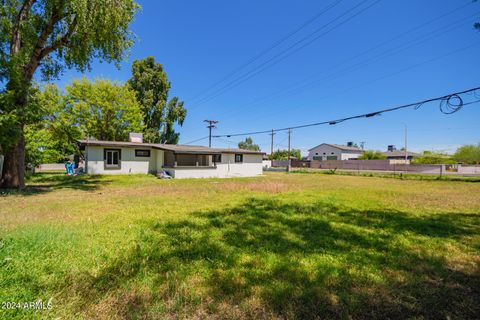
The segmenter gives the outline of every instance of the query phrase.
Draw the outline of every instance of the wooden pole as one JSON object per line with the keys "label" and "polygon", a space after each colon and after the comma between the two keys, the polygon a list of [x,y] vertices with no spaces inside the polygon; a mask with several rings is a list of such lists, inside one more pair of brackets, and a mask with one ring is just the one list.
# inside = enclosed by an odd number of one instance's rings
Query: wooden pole
{"label": "wooden pole", "polygon": [[273,128],[272,131],[270,135],[271,135],[271,155],[273,155],[274,143],[274,136],[275,134]]}
{"label": "wooden pole", "polygon": [[288,149],[287,166],[287,172],[290,172],[291,162],[291,155],[290,157],[291,149],[291,129],[289,129],[288,132]]}

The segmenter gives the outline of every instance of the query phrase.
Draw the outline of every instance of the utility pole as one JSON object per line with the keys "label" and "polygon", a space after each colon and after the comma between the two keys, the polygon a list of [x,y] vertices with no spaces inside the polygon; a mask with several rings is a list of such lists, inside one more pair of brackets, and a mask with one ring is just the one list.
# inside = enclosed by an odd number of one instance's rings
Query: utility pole
{"label": "utility pole", "polygon": [[289,129],[288,132],[288,149],[287,172],[290,172],[291,161],[290,157],[291,149],[291,129]]}
{"label": "utility pole", "polygon": [[365,141],[361,141],[363,142],[360,142],[361,149],[364,150],[364,147],[366,142]]}
{"label": "utility pole", "polygon": [[405,128],[404,135],[404,141],[405,157],[405,165],[406,165],[408,160],[407,143],[407,124],[404,123]]}
{"label": "utility pole", "polygon": [[275,134],[273,128],[272,131],[269,135],[271,135],[271,155],[273,155],[274,143],[274,136]]}
{"label": "utility pole", "polygon": [[209,147],[211,147],[212,131],[212,129],[216,128],[215,124],[219,122],[215,120],[205,120],[203,121],[209,124],[207,127],[209,130]]}

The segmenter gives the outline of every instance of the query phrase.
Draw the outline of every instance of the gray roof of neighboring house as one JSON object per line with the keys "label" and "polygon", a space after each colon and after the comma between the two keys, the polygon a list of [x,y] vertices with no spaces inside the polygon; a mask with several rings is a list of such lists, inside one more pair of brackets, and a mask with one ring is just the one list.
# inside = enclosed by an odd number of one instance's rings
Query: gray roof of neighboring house
{"label": "gray roof of neighboring house", "polygon": [[309,151],[314,149],[320,146],[325,145],[329,146],[345,151],[352,151],[359,152],[363,153],[365,151],[357,147],[352,147],[344,145],[332,144],[327,143],[323,143],[319,145],[310,149],[309,150]]}
{"label": "gray roof of neighboring house", "polygon": [[164,150],[171,151],[175,153],[188,154],[219,154],[223,153],[252,154],[264,154],[264,152],[241,149],[233,149],[215,148],[211,148],[203,146],[180,145],[166,144],[144,143],[117,141],[87,140],[77,140],[82,145],[98,146],[115,147],[130,147],[143,148],[147,147]]}
{"label": "gray roof of neighboring house", "polygon": [[[393,151],[389,151],[383,152],[384,155],[388,157],[405,157],[405,151],[399,150],[395,150]],[[412,157],[416,157],[420,156],[420,154],[408,151],[407,152],[407,156]]]}

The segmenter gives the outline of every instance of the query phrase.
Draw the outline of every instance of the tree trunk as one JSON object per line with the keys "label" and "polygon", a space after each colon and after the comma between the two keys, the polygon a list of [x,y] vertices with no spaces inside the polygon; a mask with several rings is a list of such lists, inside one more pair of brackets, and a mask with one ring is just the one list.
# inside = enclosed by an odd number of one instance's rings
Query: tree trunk
{"label": "tree trunk", "polygon": [[[25,189],[25,159],[26,153],[25,149],[24,126],[23,119],[20,118],[20,123],[15,126],[19,135],[17,139],[10,148],[5,149],[2,179],[0,180],[1,188],[15,188],[21,190]],[[22,114],[27,106],[28,102],[29,87],[31,86],[31,80],[34,70],[32,73],[27,75],[20,84],[20,85],[11,79],[7,85],[7,89],[14,91],[16,95],[15,100],[15,108],[19,114]]]}
{"label": "tree trunk", "polygon": [[14,146],[7,150],[5,155],[3,167],[2,184],[2,188],[15,188],[21,190],[25,188],[25,142],[22,128],[21,134]]}
{"label": "tree trunk", "polygon": [[[24,129],[24,125],[21,123],[16,125],[16,129],[18,130],[18,137],[11,147],[4,150],[5,151],[2,177],[1,184],[1,188],[15,188],[22,191],[25,187],[25,154],[26,156],[25,148]],[[26,89],[21,91],[17,90],[16,104],[15,102],[16,109],[22,112],[27,104],[28,97]],[[11,87],[11,81],[7,86],[7,87]]]}

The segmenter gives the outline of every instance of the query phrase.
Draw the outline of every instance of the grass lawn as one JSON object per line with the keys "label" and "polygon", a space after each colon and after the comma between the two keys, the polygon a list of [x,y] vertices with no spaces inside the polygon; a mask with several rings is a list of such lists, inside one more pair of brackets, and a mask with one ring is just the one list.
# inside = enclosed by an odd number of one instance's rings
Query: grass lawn
{"label": "grass lawn", "polygon": [[270,173],[257,178],[186,180],[159,180],[151,176],[79,176],[71,178],[58,174],[39,174],[30,180],[27,192],[1,194],[0,202],[0,302],[52,301],[51,310],[0,310],[0,318],[36,318],[87,319],[127,319],[204,318],[231,319],[418,318],[439,319],[480,318],[480,183],[456,181],[423,181],[335,175]]}

